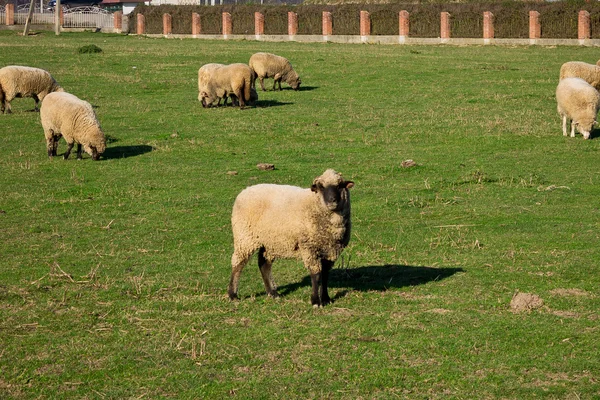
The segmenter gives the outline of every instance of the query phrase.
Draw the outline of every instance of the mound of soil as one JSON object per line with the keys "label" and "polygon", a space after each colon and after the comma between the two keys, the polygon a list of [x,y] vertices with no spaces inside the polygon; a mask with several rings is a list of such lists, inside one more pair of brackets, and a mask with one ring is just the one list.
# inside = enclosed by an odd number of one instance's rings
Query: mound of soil
{"label": "mound of soil", "polygon": [[514,312],[528,312],[542,307],[544,303],[542,299],[538,296],[534,294],[527,293],[523,293],[517,292],[513,297],[510,303],[511,310]]}

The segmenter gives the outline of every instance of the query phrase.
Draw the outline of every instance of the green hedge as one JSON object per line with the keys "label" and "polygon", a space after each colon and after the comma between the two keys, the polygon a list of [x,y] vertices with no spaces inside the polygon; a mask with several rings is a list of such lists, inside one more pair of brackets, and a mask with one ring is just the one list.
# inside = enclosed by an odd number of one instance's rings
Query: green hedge
{"label": "green hedge", "polygon": [[542,38],[577,38],[577,23],[579,10],[586,10],[590,12],[592,25],[591,33],[593,38],[600,38],[600,4],[581,1],[567,1],[547,3],[533,2],[508,1],[499,2],[405,4],[354,4],[332,5],[260,5],[256,4],[213,6],[176,6],[172,5],[154,6],[139,5],[130,15],[130,32],[136,32],[136,13],[142,13],[146,19],[146,34],[162,34],[162,15],[167,12],[173,16],[173,34],[191,34],[191,16],[194,11],[201,15],[202,34],[222,34],[222,12],[228,12],[232,14],[233,35],[254,35],[254,12],[259,11],[265,15],[265,34],[287,35],[287,11],[295,11],[298,15],[298,34],[307,34],[318,35],[322,34],[322,11],[330,11],[333,16],[333,35],[359,35],[360,10],[370,11],[373,35],[399,35],[398,13],[402,10],[407,10],[410,14],[410,37],[440,37],[440,13],[444,11],[451,14],[451,36],[458,38],[481,38],[483,29],[483,11],[491,11],[494,15],[495,38],[528,38],[529,30],[529,10],[539,11],[542,28]]}

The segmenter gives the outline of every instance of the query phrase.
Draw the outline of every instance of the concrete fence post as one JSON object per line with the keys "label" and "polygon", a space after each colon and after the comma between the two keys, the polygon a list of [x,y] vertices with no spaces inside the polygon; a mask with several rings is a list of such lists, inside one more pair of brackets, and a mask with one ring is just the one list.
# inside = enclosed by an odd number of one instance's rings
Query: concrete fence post
{"label": "concrete fence post", "polygon": [[113,14],[113,18],[114,32],[116,33],[120,33],[122,32],[123,20],[123,16],[122,11],[117,11]]}
{"label": "concrete fence post", "polygon": [[223,12],[222,15],[222,32],[225,39],[227,39],[229,35],[233,34],[232,33],[232,18],[231,14],[227,12]]}
{"label": "concrete fence post", "polygon": [[143,14],[139,13],[137,13],[137,21],[136,32],[138,35],[142,35],[145,34],[146,30],[145,29],[145,17]]}
{"label": "concrete fence post", "polygon": [[581,45],[584,41],[591,38],[591,34],[590,13],[585,10],[580,10],[578,16],[578,38]]}
{"label": "concrete fence post", "polygon": [[192,13],[192,34],[194,37],[201,34],[201,22],[200,15],[201,14],[193,12],[195,13]]}
{"label": "concrete fence post", "polygon": [[296,34],[297,34],[298,28],[298,17],[297,13],[291,11],[289,12],[288,13],[288,34],[290,38],[291,41]]}
{"label": "concrete fence post", "polygon": [[441,12],[441,23],[440,34],[442,41],[442,43],[446,42],[451,37],[450,22],[450,14],[447,12]]}
{"label": "concrete fence post", "polygon": [[323,11],[322,16],[322,28],[324,40],[328,40],[328,37],[332,35],[332,16],[331,12]]}
{"label": "concrete fence post", "polygon": [[15,5],[12,3],[7,3],[5,6],[5,24],[8,25],[14,25],[15,22],[14,19]]}
{"label": "concrete fence post", "polygon": [[259,12],[255,12],[254,14],[255,24],[255,31],[256,39],[259,40],[262,34],[263,35],[264,35],[264,31],[265,19],[264,14],[263,14]]}
{"label": "concrete fence post", "polygon": [[536,40],[541,38],[541,34],[540,13],[537,11],[529,11],[529,38],[531,44],[535,44]]}
{"label": "concrete fence post", "polygon": [[490,44],[492,39],[494,39],[494,16],[492,12],[486,11],[483,15],[483,34],[484,44]]}
{"label": "concrete fence post", "polygon": [[362,42],[366,42],[371,34],[371,24],[370,15],[368,11],[360,11],[360,32],[361,40]]}
{"label": "concrete fence post", "polygon": [[163,35],[171,35],[172,33],[172,17],[169,13],[164,13],[163,16]]}
{"label": "concrete fence post", "polygon": [[409,15],[408,11],[404,10],[403,10],[399,12],[399,39],[400,43],[404,43],[406,39],[409,35]]}

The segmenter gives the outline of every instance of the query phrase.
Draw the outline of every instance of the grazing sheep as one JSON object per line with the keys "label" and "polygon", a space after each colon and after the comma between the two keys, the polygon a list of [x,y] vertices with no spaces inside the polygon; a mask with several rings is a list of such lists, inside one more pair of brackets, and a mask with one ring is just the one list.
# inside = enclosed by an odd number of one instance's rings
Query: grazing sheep
{"label": "grazing sheep", "polygon": [[345,181],[340,174],[329,168],[320,176],[315,178],[310,189],[284,185],[260,184],[246,188],[236,198],[232,213],[232,226],[234,242],[234,251],[232,257],[232,272],[228,289],[228,294],[231,300],[238,299],[238,285],[241,272],[254,252],[258,251],[258,262],[267,295],[274,297],[278,296],[271,272],[272,262],[278,258],[292,258],[301,259],[310,273],[312,284],[311,303],[315,306],[327,305],[331,301],[327,290],[329,271],[338,257],[349,242],[351,225],[350,214],[350,196],[349,189],[355,185],[352,181]]}
{"label": "grazing sheep", "polygon": [[78,144],[77,153],[77,158],[82,159],[82,144],[84,149],[94,160],[98,160],[100,155],[105,151],[106,143],[104,134],[90,104],[69,93],[63,92],[54,92],[46,96],[42,103],[40,114],[42,124],[47,143],[48,157],[56,156],[58,144],[61,134],[65,139],[68,146],[63,158],[67,160],[75,142]]}
{"label": "grazing sheep", "polygon": [[585,62],[571,61],[572,62],[567,62],[562,65],[560,71],[560,80],[567,78],[581,78],[598,90],[600,90],[600,66],[586,63]]}
{"label": "grazing sheep", "polygon": [[35,109],[37,112],[39,103],[49,93],[63,90],[49,73],[42,69],[23,66],[7,66],[0,69],[0,111],[4,113],[12,113],[11,102],[14,98],[25,97],[32,97],[35,102]]}
{"label": "grazing sheep", "polygon": [[243,108],[247,102],[251,101],[251,91],[252,71],[248,65],[240,63],[224,65],[213,64],[203,70],[204,66],[199,70],[199,99],[202,103],[203,107],[210,107],[217,99],[219,105],[221,100],[232,94],[238,98],[240,108]]}
{"label": "grazing sheep", "polygon": [[567,137],[567,119],[571,124],[571,137],[575,137],[575,126],[582,134],[585,139],[589,139],[591,130],[596,123],[597,114],[600,107],[600,93],[591,85],[584,80],[579,78],[565,78],[559,82],[556,91],[557,109],[562,118],[563,135]]}
{"label": "grazing sheep", "polygon": [[277,83],[280,91],[281,89],[281,80],[283,80],[291,86],[295,90],[299,89],[301,82],[300,78],[293,68],[291,64],[286,58],[273,54],[260,52],[252,55],[249,61],[249,65],[253,72],[253,87],[255,87],[256,78],[259,78],[262,90],[265,91],[264,80],[266,78],[274,78],[273,89],[274,91]]}
{"label": "grazing sheep", "polygon": [[[210,103],[204,104],[203,99],[203,93],[205,94],[205,98],[210,89],[213,71],[224,66],[224,64],[212,63],[203,65],[198,72],[198,100],[203,103],[203,107],[208,107],[212,106],[212,102]],[[217,97],[218,101],[217,106],[220,106],[222,99],[225,99],[225,104],[227,101],[227,95],[224,90],[218,90]]]}

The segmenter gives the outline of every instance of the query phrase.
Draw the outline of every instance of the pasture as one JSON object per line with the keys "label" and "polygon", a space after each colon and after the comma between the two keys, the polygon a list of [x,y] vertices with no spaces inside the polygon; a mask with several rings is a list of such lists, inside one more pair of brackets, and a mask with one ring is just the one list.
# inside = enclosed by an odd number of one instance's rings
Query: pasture
{"label": "pasture", "polygon": [[[66,90],[93,104],[109,141],[101,161],[48,158],[41,124],[31,99],[14,99],[12,115],[0,115],[0,398],[86,398],[93,399],[184,398],[377,399],[400,398],[466,399],[589,398],[600,397],[600,291],[600,130],[590,139],[563,137],[554,97],[560,65],[570,59],[596,63],[598,49],[574,47],[502,47],[388,46],[174,40],[87,33],[55,35],[49,32],[26,38],[1,31],[2,65],[27,65],[47,69]],[[327,168],[334,168],[356,184],[352,191],[352,238],[330,277],[331,306],[315,309],[310,306],[310,277],[300,261],[276,261],[272,269],[282,298],[266,298],[255,256],[241,275],[239,302],[230,302],[226,296],[232,248],[230,217],[234,197],[245,187],[262,182],[307,186]],[[289,58],[302,79],[301,91],[260,92],[257,107],[203,109],[197,99],[197,69],[205,63],[245,62],[257,51],[272,52]],[[544,306],[516,313],[509,305],[516,291],[540,296]],[[93,43],[104,52],[79,55],[79,47]],[[257,163],[274,163],[275,171],[258,171]],[[410,158],[418,165],[406,168],[400,164]],[[59,157],[67,145],[60,141]]]}

